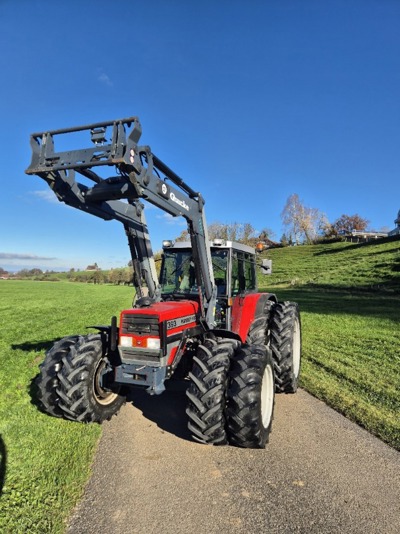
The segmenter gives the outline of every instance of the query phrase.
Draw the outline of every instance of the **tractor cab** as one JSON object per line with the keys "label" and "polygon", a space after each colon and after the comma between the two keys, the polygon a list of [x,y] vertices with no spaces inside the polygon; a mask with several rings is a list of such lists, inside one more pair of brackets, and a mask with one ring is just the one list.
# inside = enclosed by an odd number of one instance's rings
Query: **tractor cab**
{"label": "tractor cab", "polygon": [[[215,238],[210,244],[214,281],[217,288],[217,298],[215,314],[216,327],[230,330],[232,321],[231,312],[235,299],[240,296],[257,292],[256,263],[255,251],[252,247],[239,243]],[[160,275],[161,296],[162,300],[177,300],[184,299],[199,300],[198,289],[195,276],[195,267],[190,242],[183,242],[163,241],[163,256]]]}

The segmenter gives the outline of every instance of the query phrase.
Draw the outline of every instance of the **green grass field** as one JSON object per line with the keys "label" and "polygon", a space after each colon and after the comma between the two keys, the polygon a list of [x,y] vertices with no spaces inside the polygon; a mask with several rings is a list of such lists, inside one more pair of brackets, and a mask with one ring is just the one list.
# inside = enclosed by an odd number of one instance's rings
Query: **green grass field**
{"label": "green grass field", "polygon": [[101,431],[101,426],[76,424],[43,415],[31,401],[31,380],[38,374],[38,364],[43,360],[44,352],[55,340],[72,333],[83,333],[88,324],[109,324],[110,317],[131,304],[133,289],[128,287],[46,282],[14,281],[0,281],[0,314],[1,318],[0,351],[0,410],[1,460],[5,469],[5,483],[0,501],[0,533],[58,533],[64,531],[64,520],[79,498],[90,471],[91,462]]}
{"label": "green grass field", "polygon": [[[83,425],[50,417],[40,412],[34,404],[34,389],[31,384],[46,351],[58,338],[75,333],[84,333],[88,324],[108,324],[111,316],[130,305],[133,291],[130,287],[59,282],[0,281],[1,334],[0,339],[0,487],[4,481],[3,493],[0,499],[0,533],[64,533],[66,519],[79,498],[90,473],[90,467],[101,431],[99,425]],[[400,378],[399,333],[400,285],[400,241],[359,246],[346,243],[327,245],[293,247],[271,251],[274,273],[271,277],[261,277],[261,289],[276,292],[279,299],[299,302],[302,316],[303,346],[302,386],[375,434],[394,447],[400,449]]]}

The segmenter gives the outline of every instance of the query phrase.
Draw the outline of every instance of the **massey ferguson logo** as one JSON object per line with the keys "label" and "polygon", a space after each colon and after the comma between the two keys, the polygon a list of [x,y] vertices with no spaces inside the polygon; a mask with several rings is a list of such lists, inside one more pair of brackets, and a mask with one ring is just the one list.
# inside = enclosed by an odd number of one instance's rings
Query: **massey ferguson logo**
{"label": "massey ferguson logo", "polygon": [[170,194],[170,199],[175,203],[179,205],[187,211],[189,211],[189,206],[184,202],[186,201],[182,200],[175,196],[175,195],[172,191]]}

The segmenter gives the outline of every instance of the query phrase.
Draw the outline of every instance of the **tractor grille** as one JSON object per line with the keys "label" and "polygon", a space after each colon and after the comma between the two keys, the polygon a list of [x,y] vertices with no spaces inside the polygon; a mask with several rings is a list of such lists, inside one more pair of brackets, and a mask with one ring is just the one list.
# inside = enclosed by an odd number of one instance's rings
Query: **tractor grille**
{"label": "tractor grille", "polygon": [[120,347],[119,348],[121,359],[124,363],[133,363],[138,364],[143,362],[154,366],[160,366],[160,360],[162,356],[162,351],[159,350],[155,351],[149,351],[145,349],[139,349]]}
{"label": "tractor grille", "polygon": [[158,316],[138,315],[136,316],[132,314],[123,315],[122,320],[121,326],[122,334],[131,334],[153,336],[159,336],[159,320]]}

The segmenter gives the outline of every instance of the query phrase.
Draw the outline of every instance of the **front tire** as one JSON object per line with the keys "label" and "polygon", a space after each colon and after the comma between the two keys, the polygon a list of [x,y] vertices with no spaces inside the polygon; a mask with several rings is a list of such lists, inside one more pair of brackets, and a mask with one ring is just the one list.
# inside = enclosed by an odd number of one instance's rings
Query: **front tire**
{"label": "front tire", "polygon": [[262,345],[243,345],[234,355],[229,377],[227,413],[227,425],[230,444],[245,448],[264,448],[269,439],[273,417],[275,395],[274,380],[274,372],[270,349]]}
{"label": "front tire", "polygon": [[120,394],[120,387],[112,384],[112,370],[109,363],[101,334],[91,334],[91,335],[79,337],[75,345],[71,346],[69,351],[62,359],[62,366],[57,376],[59,381],[57,392],[59,397],[58,406],[63,412],[63,416],[67,419],[83,422],[96,422],[100,423],[111,418],[118,411],[125,401],[125,397]]}
{"label": "front tire", "polygon": [[62,339],[55,343],[50,350],[46,352],[45,359],[39,367],[40,371],[35,380],[35,384],[37,388],[37,393],[40,409],[44,412],[55,417],[63,418],[63,411],[58,407],[59,397],[57,393],[57,389],[59,385],[58,373],[62,366],[62,360],[68,353],[70,349],[78,340],[79,336],[70,336]]}
{"label": "front tire", "polygon": [[270,325],[270,342],[272,351],[275,375],[275,387],[277,393],[296,393],[298,386],[301,361],[301,324],[299,311],[297,303],[292,302],[285,302],[274,305]]}
{"label": "front tire", "polygon": [[203,344],[199,345],[196,354],[193,358],[193,368],[189,375],[191,383],[186,393],[188,400],[188,406],[186,412],[189,418],[188,427],[194,439],[202,443],[209,444],[222,445],[227,443],[225,424],[225,414],[227,379],[231,358],[238,342],[226,339],[208,339]]}

